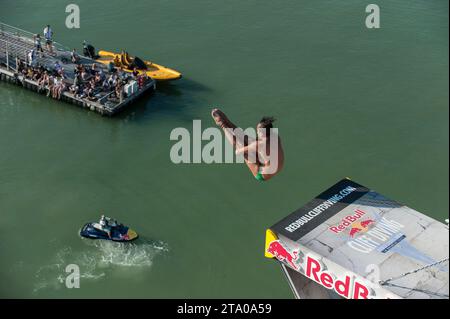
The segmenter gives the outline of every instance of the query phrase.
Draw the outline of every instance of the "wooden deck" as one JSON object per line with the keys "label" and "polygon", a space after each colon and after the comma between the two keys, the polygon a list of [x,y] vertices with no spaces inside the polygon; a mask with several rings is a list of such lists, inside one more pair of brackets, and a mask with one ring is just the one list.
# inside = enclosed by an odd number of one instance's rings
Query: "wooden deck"
{"label": "wooden deck", "polygon": [[[0,79],[12,83],[22,86],[24,88],[39,92],[38,85],[35,81],[26,78],[17,72],[16,58],[26,61],[27,55],[34,47],[34,43],[33,34],[26,31],[22,30],[0,23]],[[95,101],[84,98],[75,97],[74,95],[67,91],[61,95],[61,100],[95,111],[103,115],[111,116],[121,111],[132,104],[136,100],[146,93],[156,90],[156,80],[149,78],[142,87],[135,93],[120,100],[112,96],[111,92],[103,91],[98,93]],[[58,43],[54,43],[52,55],[45,47],[45,41],[41,40],[44,53],[36,53],[35,66],[41,66],[48,70],[53,70],[56,61],[64,68],[67,83],[73,82],[75,75],[74,71],[77,64],[71,63],[71,54],[70,49],[66,48]],[[103,72],[107,78],[111,74],[108,70],[106,66],[91,59],[84,57],[80,56],[79,64],[83,64],[89,69],[95,62],[98,68],[102,68]],[[130,77],[129,74],[118,70],[119,74]],[[46,94],[46,90],[41,94]]]}

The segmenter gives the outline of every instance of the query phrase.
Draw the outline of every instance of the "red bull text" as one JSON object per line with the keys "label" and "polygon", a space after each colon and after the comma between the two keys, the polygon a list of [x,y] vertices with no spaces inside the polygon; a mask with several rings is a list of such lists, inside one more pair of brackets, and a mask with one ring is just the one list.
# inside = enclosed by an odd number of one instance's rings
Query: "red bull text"
{"label": "red bull text", "polygon": [[[334,233],[339,233],[344,231],[351,226],[352,224],[362,218],[367,213],[359,209],[356,209],[354,215],[348,215],[343,218],[342,221],[337,225],[329,227],[330,230],[333,231]],[[353,237],[355,233],[357,233],[358,231],[357,229],[353,230],[353,228],[351,229],[350,236],[352,236]],[[352,236],[352,231],[353,231],[353,236]]]}
{"label": "red bull text", "polygon": [[328,289],[333,289],[336,293],[345,298],[350,299],[366,299],[371,298],[369,288],[356,278],[353,279],[353,276],[346,275],[341,278],[338,278],[333,274],[325,270],[320,261],[317,260],[310,256],[308,256],[306,260],[306,268],[305,275],[319,284]]}

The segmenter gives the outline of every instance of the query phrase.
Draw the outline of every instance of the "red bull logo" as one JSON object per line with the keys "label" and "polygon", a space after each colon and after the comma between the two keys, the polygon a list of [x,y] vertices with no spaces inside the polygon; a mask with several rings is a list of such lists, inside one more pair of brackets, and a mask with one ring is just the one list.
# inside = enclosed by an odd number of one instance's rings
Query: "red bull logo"
{"label": "red bull logo", "polygon": [[306,268],[305,275],[309,278],[328,289],[333,289],[338,294],[347,299],[366,299],[371,298],[370,293],[370,289],[361,281],[356,277],[348,275],[342,276],[341,278],[337,277],[326,269],[319,260],[317,260],[311,256],[308,256],[306,262]]}
{"label": "red bull logo", "polygon": [[354,223],[353,223],[349,233],[350,237],[354,238],[358,233],[364,233],[369,229],[369,225],[370,225],[376,222],[372,219],[367,219],[360,222]]}
{"label": "red bull logo", "polygon": [[281,241],[275,240],[277,241],[272,241],[269,245],[267,249],[267,252],[275,256],[279,261],[284,262],[289,264],[293,269],[298,270],[298,266],[295,263],[299,256],[298,255],[299,251],[294,251],[291,253],[279,242]]}
{"label": "red bull logo", "polygon": [[350,236],[350,237],[354,238],[356,234],[360,233],[365,232],[369,229],[369,225],[370,225],[376,222],[375,221],[371,219],[368,219],[366,220],[352,224],[352,227],[349,234]]}
{"label": "red bull logo", "polygon": [[357,235],[355,234],[366,232],[369,228],[370,225],[376,222],[372,219],[363,219],[367,213],[359,209],[355,209],[355,214],[345,216],[338,225],[336,225],[329,227],[329,231],[330,230],[335,233],[340,233],[350,228],[349,235],[352,239]]}

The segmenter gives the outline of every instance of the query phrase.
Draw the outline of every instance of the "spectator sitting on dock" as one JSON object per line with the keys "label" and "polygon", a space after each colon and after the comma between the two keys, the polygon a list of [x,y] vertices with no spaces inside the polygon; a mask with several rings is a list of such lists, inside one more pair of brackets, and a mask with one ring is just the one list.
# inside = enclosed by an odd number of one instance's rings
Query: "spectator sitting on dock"
{"label": "spectator sitting on dock", "polygon": [[66,89],[66,85],[64,81],[65,80],[61,78],[58,84],[58,86],[56,90],[56,97],[59,101],[61,99],[61,95]]}
{"label": "spectator sitting on dock", "polygon": [[105,79],[105,81],[104,81],[102,86],[104,91],[105,91],[109,92],[114,91],[115,87],[115,85],[113,85],[113,80],[111,80],[108,78],[109,79]]}
{"label": "spectator sitting on dock", "polygon": [[71,53],[71,59],[72,63],[77,64],[80,60],[80,58],[77,53],[75,48],[74,48]]}
{"label": "spectator sitting on dock", "polygon": [[96,85],[100,85],[101,81],[102,83],[102,78],[100,73],[97,73],[94,78],[94,81]]}
{"label": "spectator sitting on dock", "polygon": [[104,72],[102,68],[99,68],[98,72],[98,76],[99,75],[101,80],[103,81],[106,77]]}
{"label": "spectator sitting on dock", "polygon": [[90,85],[88,84],[83,87],[82,85],[81,88],[81,93],[79,95],[80,98],[84,98],[88,96],[88,93],[90,89]]}
{"label": "spectator sitting on dock", "polygon": [[76,74],[74,78],[74,80],[73,85],[78,86],[80,86],[82,84],[81,75],[77,74]]}
{"label": "spectator sitting on dock", "polygon": [[58,95],[59,88],[61,84],[61,79],[60,77],[56,77],[54,83],[52,95],[53,98],[57,99]]}
{"label": "spectator sitting on dock", "polygon": [[45,70],[42,76],[38,81],[38,92],[39,92],[43,91],[46,85],[48,85],[49,82],[49,78],[47,70],[46,72]]}
{"label": "spectator sitting on dock", "polygon": [[88,89],[87,94],[87,98],[92,101],[95,101],[96,99],[94,95],[94,89],[92,86]]}
{"label": "spectator sitting on dock", "polygon": [[83,88],[81,86],[77,86],[79,87],[76,87],[75,97],[79,97],[83,95]]}
{"label": "spectator sitting on dock", "polygon": [[28,67],[26,74],[26,78],[31,80],[33,77],[33,73],[34,75],[33,69],[32,67]]}
{"label": "spectator sitting on dock", "polygon": [[21,73],[23,77],[26,77],[28,69],[28,68],[25,64],[22,68]]}
{"label": "spectator sitting on dock", "polygon": [[22,60],[20,58],[16,57],[16,70],[18,73],[22,73],[22,71],[24,68],[24,64]]}
{"label": "spectator sitting on dock", "polygon": [[81,64],[77,64],[77,66],[76,66],[74,71],[75,75],[81,75],[81,73],[83,70],[83,66]]}
{"label": "spectator sitting on dock", "polygon": [[142,89],[146,81],[147,77],[145,74],[142,74],[138,76],[137,80],[139,89]]}
{"label": "spectator sitting on dock", "polygon": [[98,70],[95,63],[93,63],[90,71],[91,75],[95,76],[98,71]]}
{"label": "spectator sitting on dock", "polygon": [[74,82],[69,88],[69,92],[73,94],[76,98],[80,93],[81,95],[82,90],[80,88],[79,83]]}
{"label": "spectator sitting on dock", "polygon": [[76,94],[79,88],[76,84],[71,84],[73,85],[69,86],[69,92],[75,96],[76,96]]}
{"label": "spectator sitting on dock", "polygon": [[57,74],[58,73],[61,71],[62,67],[59,62],[60,61],[55,61],[54,66],[54,70]]}
{"label": "spectator sitting on dock", "polygon": [[102,84],[102,87],[103,91],[109,91],[111,88],[110,84],[109,86],[109,81],[106,79],[105,79]]}
{"label": "spectator sitting on dock", "polygon": [[97,83],[96,82],[94,78],[91,78],[90,82],[89,80],[89,85],[93,88],[95,88]]}
{"label": "spectator sitting on dock", "polygon": [[109,80],[107,80],[110,87],[115,87],[117,84],[117,76],[115,74],[111,74],[108,79]]}
{"label": "spectator sitting on dock", "polygon": [[42,74],[41,68],[34,68],[33,71],[33,78],[32,76],[33,81],[39,82],[37,81],[41,78]]}
{"label": "spectator sitting on dock", "polygon": [[54,77],[53,75],[49,75],[47,88],[48,89],[47,96],[48,98],[52,93],[53,88],[54,84]]}
{"label": "spectator sitting on dock", "polygon": [[113,90],[114,87],[113,82],[113,78],[111,74],[107,79],[106,77],[102,84],[102,87],[104,91],[108,91]]}
{"label": "spectator sitting on dock", "polygon": [[87,81],[90,77],[90,76],[86,70],[84,69],[86,68],[83,68],[81,74],[81,78],[83,81]]}
{"label": "spectator sitting on dock", "polygon": [[58,75],[64,79],[66,78],[65,74],[65,70],[62,66],[58,72]]}
{"label": "spectator sitting on dock", "polygon": [[52,93],[52,97],[56,99],[60,99],[61,97],[61,93],[64,91],[65,87],[65,83],[63,82],[63,78],[59,77],[56,77],[54,83]]}
{"label": "spectator sitting on dock", "polygon": [[57,92],[59,84],[59,78],[57,77],[55,77],[53,83],[52,87],[51,88],[51,92],[52,98],[56,98],[57,96]]}
{"label": "spectator sitting on dock", "polygon": [[47,48],[51,55],[52,53],[53,55],[52,39],[53,35],[53,31],[50,26],[51,25],[47,25],[44,29],[43,33],[46,40],[46,44]]}

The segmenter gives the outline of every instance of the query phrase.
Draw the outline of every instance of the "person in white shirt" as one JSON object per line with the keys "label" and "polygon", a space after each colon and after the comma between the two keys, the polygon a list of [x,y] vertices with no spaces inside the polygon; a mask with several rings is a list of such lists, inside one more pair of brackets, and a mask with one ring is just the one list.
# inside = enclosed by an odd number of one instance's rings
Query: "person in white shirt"
{"label": "person in white shirt", "polygon": [[104,231],[108,233],[109,238],[111,238],[111,228],[108,222],[108,219],[103,215],[102,214],[99,223]]}
{"label": "person in white shirt", "polygon": [[35,55],[35,51],[33,48],[28,54],[28,62],[29,66],[33,67],[35,63],[36,53]]}

